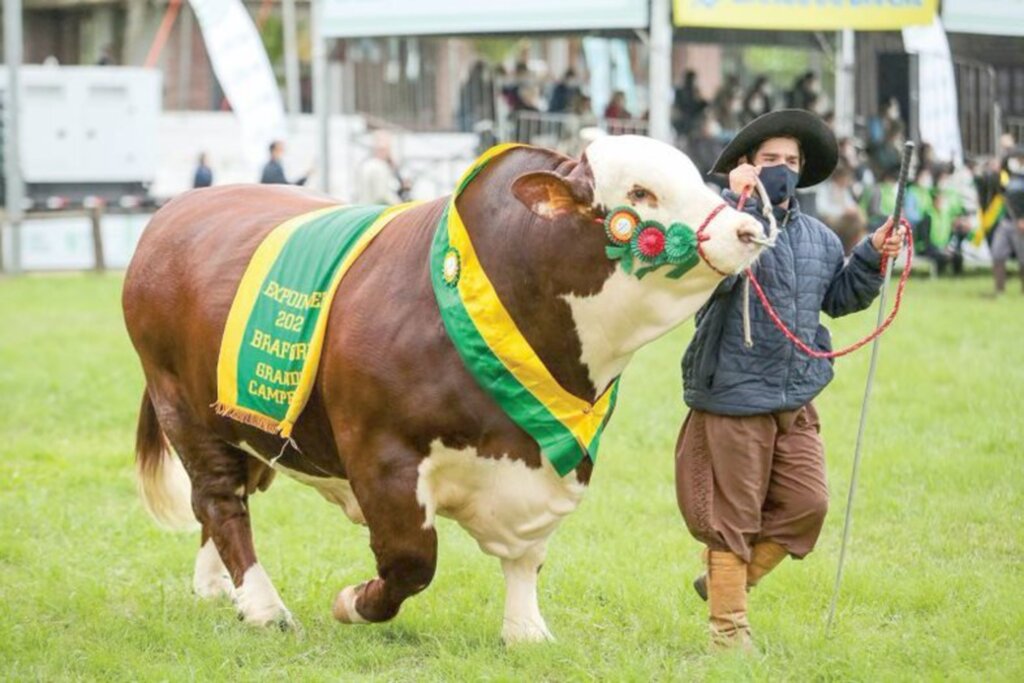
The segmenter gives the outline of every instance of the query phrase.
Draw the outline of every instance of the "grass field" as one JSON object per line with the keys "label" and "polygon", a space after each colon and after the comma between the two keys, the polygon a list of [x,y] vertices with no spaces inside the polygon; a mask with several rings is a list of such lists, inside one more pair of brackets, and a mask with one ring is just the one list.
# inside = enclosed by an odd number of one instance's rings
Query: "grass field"
{"label": "grass field", "polygon": [[[705,607],[689,586],[699,567],[699,547],[686,533],[674,501],[673,448],[682,413],[678,364],[691,324],[642,352],[625,375],[619,411],[610,426],[588,497],[554,535],[541,580],[541,607],[558,643],[507,650],[498,641],[504,598],[500,568],[459,527],[441,520],[438,575],[427,591],[409,601],[393,623],[368,627],[342,627],[328,613],[335,591],[374,574],[366,533],[309,489],[282,478],[252,502],[257,548],[282,597],[305,628],[301,636],[256,631],[237,622],[231,604],[198,602],[190,593],[190,575],[199,539],[160,532],[141,509],[133,488],[132,449],[142,378],[121,321],[118,277],[50,276],[0,281],[0,680],[610,680],[1024,680],[1024,298],[1016,287],[999,302],[981,299],[989,280],[912,282],[902,316],[883,344],[857,500],[852,544],[834,637],[824,637],[824,619],[835,571],[858,414],[870,350],[839,362],[837,378],[819,400],[834,503],[817,550],[803,562],[786,562],[750,596],[760,656],[706,655]],[[836,341],[846,344],[868,331],[874,312],[833,323]]]}

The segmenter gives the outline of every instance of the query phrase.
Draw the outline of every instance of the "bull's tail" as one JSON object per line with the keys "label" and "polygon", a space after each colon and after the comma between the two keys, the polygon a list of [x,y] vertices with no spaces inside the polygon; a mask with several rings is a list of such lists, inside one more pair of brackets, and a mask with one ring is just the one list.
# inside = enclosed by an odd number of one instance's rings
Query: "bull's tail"
{"label": "bull's tail", "polygon": [[171,450],[161,428],[147,387],[143,395],[137,431],[136,452],[136,474],[138,490],[144,507],[159,525],[171,531],[188,531],[198,527],[191,505],[191,482],[178,456]]}

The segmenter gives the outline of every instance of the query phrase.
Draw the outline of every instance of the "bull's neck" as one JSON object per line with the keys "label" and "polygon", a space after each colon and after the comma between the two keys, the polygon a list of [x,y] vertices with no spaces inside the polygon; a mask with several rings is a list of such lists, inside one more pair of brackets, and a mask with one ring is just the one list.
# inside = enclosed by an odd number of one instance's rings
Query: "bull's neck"
{"label": "bull's neck", "polygon": [[533,350],[562,387],[580,398],[592,402],[607,388],[608,382],[598,386],[593,382],[591,369],[583,362],[584,350],[567,296],[596,294],[615,267],[604,255],[604,237],[602,231],[578,217],[550,221],[538,218],[516,202],[477,210],[467,207],[462,214],[479,259],[500,300]]}
{"label": "bull's neck", "polygon": [[571,310],[581,349],[581,360],[588,369],[590,379],[595,386],[603,386],[621,374],[637,350],[667,333],[693,316],[711,295],[722,278],[701,263],[680,279],[671,279],[656,271],[641,280],[617,268],[598,293],[586,296],[568,295],[565,299]]}

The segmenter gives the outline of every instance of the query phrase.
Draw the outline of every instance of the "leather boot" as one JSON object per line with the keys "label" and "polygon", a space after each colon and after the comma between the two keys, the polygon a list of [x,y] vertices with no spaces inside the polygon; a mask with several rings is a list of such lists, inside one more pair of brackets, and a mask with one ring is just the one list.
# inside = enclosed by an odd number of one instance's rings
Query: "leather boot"
{"label": "leather boot", "polygon": [[[774,542],[767,541],[758,543],[753,546],[751,560],[747,570],[747,590],[753,588],[763,577],[774,569],[788,554],[784,547]],[[707,584],[707,575],[705,571],[697,576],[693,582],[694,590],[702,600],[708,601]],[[703,561],[707,563],[708,549],[704,549],[702,557]]]}
{"label": "leather boot", "polygon": [[710,550],[708,554],[708,567],[709,625],[713,649],[733,649],[754,650],[747,614],[747,565],[741,558],[731,552]]}
{"label": "leather boot", "polygon": [[753,588],[763,577],[774,569],[788,554],[785,548],[779,544],[771,541],[763,541],[755,544],[752,549],[751,560],[748,566],[747,577],[747,589]]}

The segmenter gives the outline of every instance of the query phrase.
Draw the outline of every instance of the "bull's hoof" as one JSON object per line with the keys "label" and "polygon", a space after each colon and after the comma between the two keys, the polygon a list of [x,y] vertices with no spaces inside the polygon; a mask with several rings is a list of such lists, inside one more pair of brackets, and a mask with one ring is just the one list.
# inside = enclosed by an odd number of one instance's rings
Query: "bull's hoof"
{"label": "bull's hoof", "polygon": [[339,592],[333,604],[332,611],[334,618],[343,623],[350,624],[364,624],[370,622],[359,614],[356,608],[356,603],[359,589],[364,583],[357,586],[350,586],[346,587]]}
{"label": "bull's hoof", "polygon": [[515,623],[505,622],[501,633],[502,642],[507,646],[513,646],[528,643],[536,643],[553,642],[556,640],[543,622],[539,623],[527,622],[529,623]]}
{"label": "bull's hoof", "polygon": [[238,619],[248,625],[269,630],[277,630],[283,632],[289,632],[300,633],[302,628],[287,609],[282,609],[275,613],[256,616],[247,616],[239,611],[238,615]]}
{"label": "bull's hoof", "polygon": [[199,577],[194,577],[193,584],[193,591],[196,596],[205,600],[215,600],[223,597],[234,598],[234,587],[228,574],[216,574],[214,575]]}

